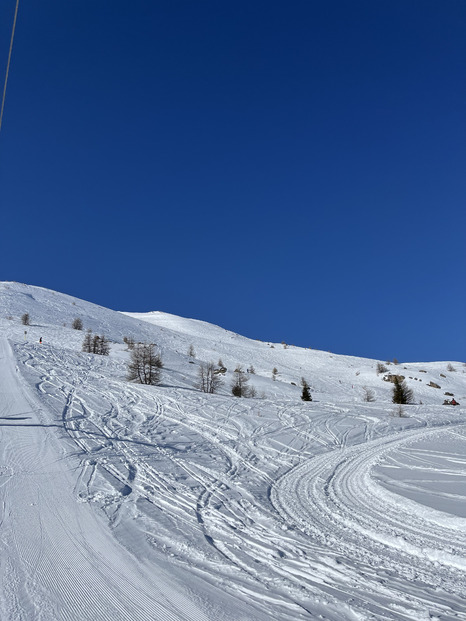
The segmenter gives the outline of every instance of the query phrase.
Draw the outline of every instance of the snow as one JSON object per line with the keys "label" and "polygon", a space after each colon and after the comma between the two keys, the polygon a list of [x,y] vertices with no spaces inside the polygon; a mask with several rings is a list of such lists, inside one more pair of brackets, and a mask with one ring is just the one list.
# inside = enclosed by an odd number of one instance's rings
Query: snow
{"label": "snow", "polygon": [[[181,620],[286,621],[304,619],[358,620],[466,619],[466,422],[466,367],[459,361],[389,365],[389,372],[404,375],[417,403],[403,407],[402,418],[391,401],[392,385],[376,373],[377,361],[252,340],[203,322],[162,313],[121,313],[43,288],[15,283],[0,283],[0,537],[2,543],[0,609],[1,620]],[[162,385],[145,387],[125,381],[129,354],[123,338],[156,343],[164,361]],[[199,363],[220,360],[228,370],[218,395],[203,394],[195,388]],[[84,333],[70,327],[77,316],[87,328],[112,340],[110,357],[98,356],[80,351]],[[258,397],[238,400],[229,390],[233,370],[238,364],[256,371],[248,376]],[[300,398],[302,376],[310,383],[313,401],[305,404]],[[445,392],[453,393],[460,406],[444,406]],[[375,402],[364,402],[364,388],[374,391]],[[31,326],[22,325],[20,317],[30,313]],[[192,344],[197,357],[187,355]]]}

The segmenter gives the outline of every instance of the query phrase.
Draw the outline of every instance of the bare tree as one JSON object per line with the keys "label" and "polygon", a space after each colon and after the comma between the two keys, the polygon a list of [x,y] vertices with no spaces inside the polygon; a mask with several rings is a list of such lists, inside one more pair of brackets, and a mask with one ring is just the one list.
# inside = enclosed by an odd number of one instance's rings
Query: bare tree
{"label": "bare tree", "polygon": [[29,326],[30,324],[30,317],[29,313],[24,313],[21,318],[22,324],[26,326]]}
{"label": "bare tree", "polygon": [[92,353],[93,351],[92,338],[92,334],[91,330],[88,330],[84,338],[82,345],[82,351],[88,353]]}
{"label": "bare tree", "polygon": [[103,335],[96,335],[92,336],[92,331],[89,329],[86,334],[83,341],[82,347],[82,351],[95,354],[102,355],[109,355],[110,351],[110,345],[108,339]]}
{"label": "bare tree", "polygon": [[123,339],[124,342],[127,346],[129,351],[133,349],[135,345],[135,341],[133,337],[126,337],[126,335]]}
{"label": "bare tree", "polygon": [[373,390],[364,386],[363,387],[363,391],[364,393],[363,398],[364,402],[375,402],[375,394]]}
{"label": "bare tree", "polygon": [[403,408],[401,404],[390,413],[390,417],[391,416],[399,418],[406,418],[410,417],[408,415]]}
{"label": "bare tree", "polygon": [[100,352],[100,336],[95,334],[92,340],[92,353],[97,354],[101,353]]}
{"label": "bare tree", "polygon": [[189,348],[188,349],[187,353],[190,358],[194,358],[196,357],[196,353],[193,344],[190,344]]}
{"label": "bare tree", "polygon": [[215,366],[213,362],[206,363],[208,364],[202,363],[200,364],[198,374],[198,381],[196,385],[202,392],[213,394],[217,392],[221,385],[222,385],[223,381],[218,372],[218,370]]}
{"label": "bare tree", "polygon": [[[102,334],[102,335],[97,337],[98,340],[96,341],[96,345],[94,353],[99,355],[100,356],[108,356],[110,352],[110,344],[107,338],[107,337]],[[96,337],[94,337],[94,341],[95,339]]]}
{"label": "bare tree", "polygon": [[162,360],[160,355],[156,350],[154,344],[140,343],[135,346],[131,352],[131,359],[128,368],[127,380],[131,381],[135,381],[139,383],[152,385],[159,384],[161,379],[161,370],[163,366]]}
{"label": "bare tree", "polygon": [[78,317],[74,319],[72,323],[72,328],[76,330],[82,330],[83,328],[83,323],[81,318]]}

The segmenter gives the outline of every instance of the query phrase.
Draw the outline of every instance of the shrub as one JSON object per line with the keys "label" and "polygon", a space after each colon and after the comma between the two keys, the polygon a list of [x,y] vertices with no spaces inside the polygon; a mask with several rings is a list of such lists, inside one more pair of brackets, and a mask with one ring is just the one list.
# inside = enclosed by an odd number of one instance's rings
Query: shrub
{"label": "shrub", "polygon": [[30,324],[30,317],[29,313],[24,313],[21,318],[22,324],[26,326],[29,326]]}
{"label": "shrub", "polygon": [[364,402],[375,402],[375,395],[373,390],[368,388],[365,386],[363,386],[363,391],[364,393],[363,398]]}
{"label": "shrub", "polygon": [[123,341],[127,346],[128,350],[130,350],[134,349],[135,343],[135,341],[133,337],[125,337],[127,336],[123,337]]}
{"label": "shrub", "polygon": [[387,367],[382,363],[380,362],[378,362],[376,367],[377,373],[377,374],[384,373],[388,371]]}
{"label": "shrub", "polygon": [[83,324],[82,319],[78,317],[79,318],[75,318],[72,323],[72,328],[75,330],[82,330],[83,328]]}

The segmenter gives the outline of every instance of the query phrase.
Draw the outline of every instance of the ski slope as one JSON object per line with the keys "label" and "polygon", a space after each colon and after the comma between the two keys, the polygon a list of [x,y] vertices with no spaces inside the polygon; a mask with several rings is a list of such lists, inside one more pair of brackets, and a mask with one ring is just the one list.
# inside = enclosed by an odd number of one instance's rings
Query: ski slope
{"label": "ski slope", "polygon": [[[185,619],[283,621],[307,619],[358,620],[466,619],[466,373],[462,362],[414,363],[387,366],[390,372],[403,374],[415,395],[415,405],[405,406],[401,418],[391,400],[391,384],[376,373],[376,361],[247,339],[207,323],[160,313],[120,313],[46,289],[15,283],[0,283],[0,536],[2,541],[0,611],[1,620]],[[165,363],[160,386],[141,386],[125,381],[129,355],[123,337],[157,343]],[[220,359],[226,368],[225,383],[217,395],[204,394],[195,387],[200,362]],[[110,357],[81,352],[84,333],[70,328],[76,316],[90,329],[112,340]],[[258,397],[242,400],[231,396],[230,382],[237,363],[256,370],[249,377]],[[310,384],[313,402],[300,401],[300,379],[304,376]],[[455,395],[461,406],[442,406],[445,391]],[[29,311],[32,325],[22,326],[20,316]],[[373,390],[375,402],[364,401],[366,389]],[[192,344],[197,357],[186,354]]]}

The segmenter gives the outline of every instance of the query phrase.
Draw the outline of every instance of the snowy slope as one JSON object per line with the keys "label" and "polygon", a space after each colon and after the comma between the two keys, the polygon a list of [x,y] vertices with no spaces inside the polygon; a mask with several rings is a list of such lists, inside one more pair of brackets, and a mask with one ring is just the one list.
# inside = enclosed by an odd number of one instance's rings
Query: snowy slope
{"label": "snowy slope", "polygon": [[[209,619],[214,620],[375,619],[466,619],[466,422],[466,368],[460,361],[390,365],[389,372],[405,375],[417,403],[405,407],[401,418],[391,400],[392,385],[376,372],[377,361],[251,340],[207,323],[160,313],[120,313],[40,287],[0,282],[0,484],[2,537],[0,619]],[[164,361],[162,385],[149,387],[128,383],[125,378],[129,355],[123,337],[157,343]],[[195,387],[200,362],[220,359],[227,368],[224,385],[216,396],[203,394]],[[70,328],[77,316],[86,328],[112,339],[110,357],[81,353],[84,333]],[[256,369],[249,377],[258,397],[242,400],[231,396],[230,381],[236,364]],[[301,402],[299,380],[304,376],[311,385],[313,402]],[[454,394],[461,406],[442,406],[446,392]],[[365,389],[373,390],[375,402],[364,402]],[[20,316],[30,313],[31,326],[22,326]],[[187,356],[191,344],[197,357]]]}
{"label": "snowy slope", "polygon": [[[199,360],[217,362],[219,357],[229,369],[241,364],[245,371],[252,363],[258,377],[250,379],[260,387],[265,389],[268,396],[295,396],[300,394],[299,384],[303,375],[311,385],[315,395],[333,401],[337,398],[352,401],[361,402],[364,395],[364,386],[373,390],[378,398],[391,401],[392,384],[381,381],[384,374],[378,376],[376,370],[378,361],[301,348],[290,345],[263,342],[249,339],[202,321],[183,318],[160,312],[145,313],[125,313],[125,315],[147,322],[164,331],[158,334],[159,341],[163,346],[186,354],[191,343]],[[464,378],[466,368],[461,363],[453,362],[395,364],[387,362],[388,373],[403,375],[414,392],[417,402],[440,404],[446,399],[445,392],[450,392],[460,397],[466,392]],[[277,383],[270,383],[274,366],[278,370]],[[432,382],[442,387],[438,390],[428,385]],[[456,370],[452,372],[447,370],[449,363]],[[293,388],[290,382],[295,382],[299,387]]]}

